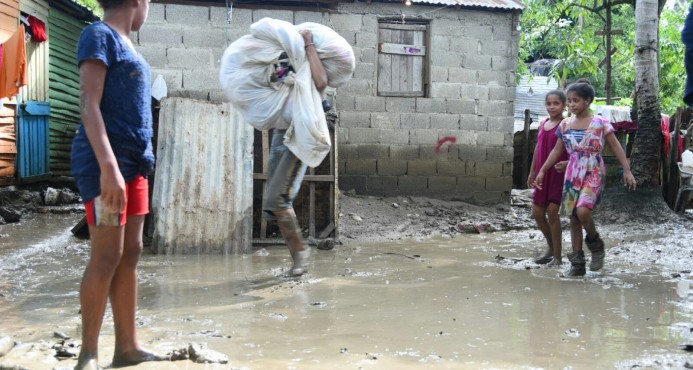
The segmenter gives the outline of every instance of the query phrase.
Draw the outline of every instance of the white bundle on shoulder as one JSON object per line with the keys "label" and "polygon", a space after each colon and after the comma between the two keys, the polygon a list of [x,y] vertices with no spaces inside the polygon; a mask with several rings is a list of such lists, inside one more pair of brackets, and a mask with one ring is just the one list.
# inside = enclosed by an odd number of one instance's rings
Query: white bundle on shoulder
{"label": "white bundle on shoulder", "polygon": [[[254,127],[261,130],[275,128],[278,123],[286,121],[290,123],[284,143],[298,158],[311,167],[317,167],[329,152],[331,143],[322,105],[322,99],[314,84],[306,55],[304,41],[299,31],[306,29],[312,31],[315,47],[326,71],[329,86],[337,87],[350,79],[354,69],[355,61],[352,48],[343,38],[330,28],[316,23],[304,23],[296,26],[284,21],[268,18],[264,18],[251,25],[251,34],[243,36],[228,47],[221,60],[220,77],[221,86],[229,100],[243,115],[246,121]],[[275,78],[281,53],[285,53],[294,71],[279,79]]]}

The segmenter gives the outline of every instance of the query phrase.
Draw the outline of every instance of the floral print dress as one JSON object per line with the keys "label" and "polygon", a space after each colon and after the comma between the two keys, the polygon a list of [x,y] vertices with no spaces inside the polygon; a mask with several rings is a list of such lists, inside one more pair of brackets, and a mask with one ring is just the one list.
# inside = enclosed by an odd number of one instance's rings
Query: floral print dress
{"label": "floral print dress", "polygon": [[588,128],[584,130],[576,130],[569,128],[574,117],[564,120],[556,134],[563,142],[569,158],[565,176],[561,208],[564,215],[571,216],[577,207],[584,207],[592,209],[599,203],[604,186],[606,173],[602,153],[606,135],[614,131],[613,126],[604,118],[600,116],[594,116]]}

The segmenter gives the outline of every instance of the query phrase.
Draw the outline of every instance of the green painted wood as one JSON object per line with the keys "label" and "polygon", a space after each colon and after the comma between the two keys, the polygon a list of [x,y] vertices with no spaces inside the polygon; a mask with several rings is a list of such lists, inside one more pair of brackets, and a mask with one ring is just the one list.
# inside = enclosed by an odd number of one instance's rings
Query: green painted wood
{"label": "green painted wood", "polygon": [[49,95],[51,103],[50,147],[51,165],[52,172],[59,176],[70,176],[70,158],[72,141],[79,126],[80,119],[79,102],[79,74],[76,55],[77,45],[81,32],[87,24],[67,14],[55,9],[50,9],[49,22],[51,40],[49,54]]}

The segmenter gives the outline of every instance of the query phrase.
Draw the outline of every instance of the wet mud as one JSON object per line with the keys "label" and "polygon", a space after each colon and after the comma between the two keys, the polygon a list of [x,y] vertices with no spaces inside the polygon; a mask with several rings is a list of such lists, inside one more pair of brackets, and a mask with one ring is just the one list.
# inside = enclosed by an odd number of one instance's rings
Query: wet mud
{"label": "wet mud", "polygon": [[[681,285],[689,277],[691,229],[674,225],[630,230],[606,225],[607,259],[605,270],[579,279],[560,278],[561,268],[547,269],[532,263],[530,257],[544,245],[537,231],[529,229],[490,233],[450,235],[373,243],[356,237],[328,251],[313,249],[308,274],[296,279],[284,277],[291,260],[285,247],[265,247],[248,256],[166,256],[144,253],[140,263],[140,298],[137,317],[140,340],[146,347],[160,354],[195,346],[228,356],[228,364],[200,364],[187,360],[137,365],[132,369],[293,369],[360,368],[387,369],[432,368],[439,369],[632,368],[681,369],[692,364],[691,354],[680,347],[691,342],[693,323],[692,293]],[[88,257],[88,244],[69,235],[69,229],[80,218],[76,215],[38,215],[17,225],[0,225],[0,338],[9,335],[16,344],[0,361],[0,367],[22,366],[29,369],[70,368],[76,361],[56,358],[57,349],[79,347],[79,282]],[[114,344],[112,318],[107,311],[100,342],[101,366],[109,365]]]}

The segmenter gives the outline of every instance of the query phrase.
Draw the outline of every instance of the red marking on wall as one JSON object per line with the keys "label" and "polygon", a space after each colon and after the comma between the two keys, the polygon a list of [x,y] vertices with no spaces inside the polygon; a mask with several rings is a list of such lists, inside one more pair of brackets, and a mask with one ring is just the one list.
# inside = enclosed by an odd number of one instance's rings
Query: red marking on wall
{"label": "red marking on wall", "polygon": [[456,143],[456,139],[457,138],[448,136],[449,137],[444,137],[439,140],[435,148],[435,151],[439,153],[444,149],[450,146],[451,145]]}

